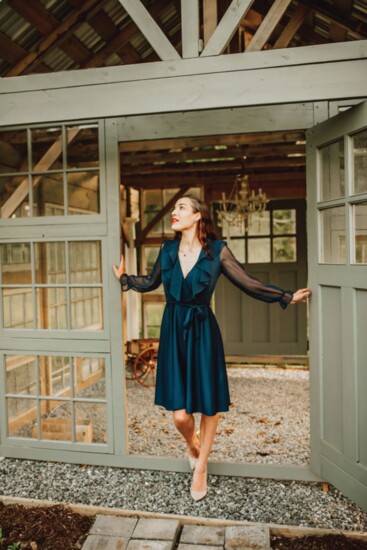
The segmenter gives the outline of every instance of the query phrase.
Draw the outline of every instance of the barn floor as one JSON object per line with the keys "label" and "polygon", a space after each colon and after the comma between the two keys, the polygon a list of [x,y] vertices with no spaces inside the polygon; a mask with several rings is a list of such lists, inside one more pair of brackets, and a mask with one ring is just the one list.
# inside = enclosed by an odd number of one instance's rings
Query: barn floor
{"label": "barn floor", "polygon": [[[229,412],[221,415],[218,431],[211,455],[211,460],[218,461],[306,465],[309,461],[309,434],[310,430],[309,415],[309,372],[305,370],[289,370],[278,367],[229,367],[228,372],[231,397],[233,404]],[[128,406],[129,446],[130,453],[183,458],[185,451],[185,444],[172,424],[172,413],[154,405],[154,388],[147,388],[134,381],[127,381]],[[198,428],[199,415],[195,415]]]}

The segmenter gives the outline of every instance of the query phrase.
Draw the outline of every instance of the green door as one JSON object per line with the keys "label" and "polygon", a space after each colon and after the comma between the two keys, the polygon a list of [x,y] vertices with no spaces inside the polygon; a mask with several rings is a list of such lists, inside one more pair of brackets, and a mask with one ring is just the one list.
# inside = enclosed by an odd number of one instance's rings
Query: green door
{"label": "green door", "polygon": [[367,376],[367,341],[366,337],[367,317],[367,103],[365,102],[324,122],[309,130],[307,137],[307,162],[309,285],[313,292],[310,306],[311,469],[332,483],[367,511],[367,402],[366,398]]}

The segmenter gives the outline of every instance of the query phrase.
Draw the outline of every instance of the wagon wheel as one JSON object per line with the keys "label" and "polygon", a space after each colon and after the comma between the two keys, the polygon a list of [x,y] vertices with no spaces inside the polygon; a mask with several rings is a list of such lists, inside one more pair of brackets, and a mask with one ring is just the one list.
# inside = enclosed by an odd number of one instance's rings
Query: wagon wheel
{"label": "wagon wheel", "polygon": [[134,363],[134,375],[137,381],[141,384],[146,387],[150,387],[155,386],[156,373],[157,359],[158,353],[156,347],[150,347],[141,351],[137,356]]}

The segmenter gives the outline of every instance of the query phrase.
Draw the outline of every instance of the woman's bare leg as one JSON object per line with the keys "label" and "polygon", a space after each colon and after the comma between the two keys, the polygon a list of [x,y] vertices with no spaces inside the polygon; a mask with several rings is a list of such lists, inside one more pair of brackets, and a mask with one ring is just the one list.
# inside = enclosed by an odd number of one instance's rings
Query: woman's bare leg
{"label": "woman's bare leg", "polygon": [[202,414],[200,426],[200,453],[195,468],[192,484],[192,491],[204,491],[206,487],[206,474],[207,464],[210,452],[211,451],[217,429],[219,417],[219,413],[213,416],[209,416]]}
{"label": "woman's bare leg", "polygon": [[189,451],[190,455],[196,458],[199,456],[199,449],[198,442],[195,436],[195,420],[192,414],[187,413],[185,409],[173,411],[174,423],[178,431],[182,434],[185,439],[188,446]]}

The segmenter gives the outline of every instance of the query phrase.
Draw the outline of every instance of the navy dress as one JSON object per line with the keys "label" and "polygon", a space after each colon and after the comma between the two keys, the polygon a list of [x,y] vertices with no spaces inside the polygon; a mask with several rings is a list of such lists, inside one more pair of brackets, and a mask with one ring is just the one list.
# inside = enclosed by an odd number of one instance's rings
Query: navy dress
{"label": "navy dress", "polygon": [[230,281],[247,294],[257,299],[267,302],[277,302],[285,309],[292,299],[293,293],[271,285],[266,285],[249,276],[233,255],[224,240],[215,240],[210,243],[211,257],[207,257],[203,248],[195,265],[184,278],[178,256],[180,239],[164,241],[150,276],[130,276],[124,273],[120,278],[121,286],[124,291],[131,289],[140,292],[147,292],[156,289],[163,282],[167,302],[162,319],[158,357],[155,399],[155,404],[170,410],[185,409],[189,413],[200,412],[210,416],[220,412],[228,411],[230,400],[223,345],[219,326],[210,307],[210,300],[219,277],[223,273]]}

